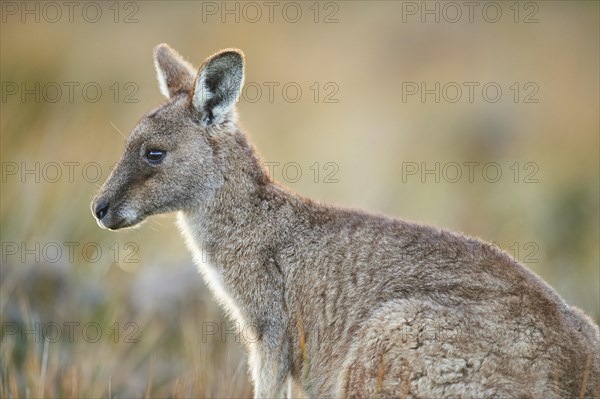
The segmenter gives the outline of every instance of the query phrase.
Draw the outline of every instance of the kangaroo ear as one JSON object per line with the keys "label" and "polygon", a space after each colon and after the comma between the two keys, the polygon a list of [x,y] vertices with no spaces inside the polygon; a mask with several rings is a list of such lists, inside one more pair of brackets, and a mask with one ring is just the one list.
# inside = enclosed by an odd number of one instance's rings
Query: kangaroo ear
{"label": "kangaroo ear", "polygon": [[244,55],[240,50],[232,49],[226,49],[208,58],[200,68],[196,81],[192,100],[192,104],[195,110],[200,113],[202,122],[207,126],[221,122],[224,120],[228,113],[232,111],[235,104],[239,97],[243,85],[244,77]]}
{"label": "kangaroo ear", "polygon": [[160,44],[154,50],[154,61],[161,93],[169,98],[182,92],[190,93],[193,89],[195,72],[194,68],[186,61],[174,50],[166,44]]}

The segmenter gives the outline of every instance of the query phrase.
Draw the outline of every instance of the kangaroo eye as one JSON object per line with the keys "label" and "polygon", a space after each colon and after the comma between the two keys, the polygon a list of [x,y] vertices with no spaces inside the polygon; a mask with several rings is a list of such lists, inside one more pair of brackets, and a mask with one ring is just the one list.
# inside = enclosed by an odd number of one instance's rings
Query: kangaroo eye
{"label": "kangaroo eye", "polygon": [[146,157],[148,161],[152,164],[157,164],[161,163],[164,158],[166,154],[166,151],[164,151],[156,149],[150,149],[146,151]]}

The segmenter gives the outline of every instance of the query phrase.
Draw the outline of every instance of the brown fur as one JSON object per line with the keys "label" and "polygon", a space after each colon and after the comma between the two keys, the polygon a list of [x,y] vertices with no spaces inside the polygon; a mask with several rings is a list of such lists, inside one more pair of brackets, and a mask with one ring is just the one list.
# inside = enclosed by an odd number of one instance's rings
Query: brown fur
{"label": "brown fur", "polygon": [[[256,397],[283,396],[286,380],[292,393],[315,397],[517,397],[521,398],[598,397],[600,366],[598,327],[585,315],[564,302],[551,287],[506,254],[485,242],[454,233],[374,214],[317,203],[289,191],[269,179],[248,140],[237,126],[234,105],[243,83],[243,55],[234,49],[211,56],[193,77],[190,65],[166,45],[160,45],[154,53],[161,89],[170,100],[141,120],[130,136],[123,157],[93,203],[93,212],[106,207],[99,224],[112,230],[137,224],[152,214],[179,211],[179,223],[198,266],[215,295],[239,325],[245,339]],[[149,147],[167,151],[161,165],[150,165],[143,156]],[[209,262],[203,262],[202,251],[207,252]]]}

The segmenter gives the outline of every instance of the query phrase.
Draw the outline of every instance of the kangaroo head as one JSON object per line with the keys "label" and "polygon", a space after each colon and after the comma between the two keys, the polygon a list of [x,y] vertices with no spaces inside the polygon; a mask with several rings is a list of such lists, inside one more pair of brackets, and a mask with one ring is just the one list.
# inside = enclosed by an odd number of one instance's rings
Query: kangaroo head
{"label": "kangaroo head", "polygon": [[236,123],[235,104],[242,88],[244,76],[243,54],[237,50],[224,50],[208,58],[196,73],[194,68],[166,44],[161,44],[154,50],[154,59],[161,92],[168,98],[167,102],[144,116],[129,136],[124,153],[118,163],[92,203],[92,211],[101,227],[113,230],[136,225],[149,215],[187,209],[197,206],[223,184],[224,178],[223,158],[219,147],[237,130]]}

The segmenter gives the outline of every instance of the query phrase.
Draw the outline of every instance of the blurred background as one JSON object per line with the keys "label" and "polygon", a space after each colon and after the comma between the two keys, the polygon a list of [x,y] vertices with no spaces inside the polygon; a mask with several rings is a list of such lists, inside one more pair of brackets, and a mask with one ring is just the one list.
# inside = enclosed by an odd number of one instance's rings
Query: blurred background
{"label": "blurred background", "polygon": [[158,90],[152,58],[152,47],[165,41],[197,66],[208,56],[225,47],[238,47],[246,53],[246,85],[239,103],[240,120],[276,180],[305,195],[321,200],[435,225],[492,241],[551,284],[569,304],[583,308],[597,323],[600,319],[599,290],[599,2],[580,1],[471,3],[362,1],[344,2],[70,2],[7,2],[2,2],[1,47],[1,293],[2,346],[0,352],[0,397],[248,397],[252,394],[242,350],[229,323],[204,286],[169,214],[151,219],[139,229],[112,233],[97,227],[88,204],[120,156],[126,136],[143,114],[164,101]]}

